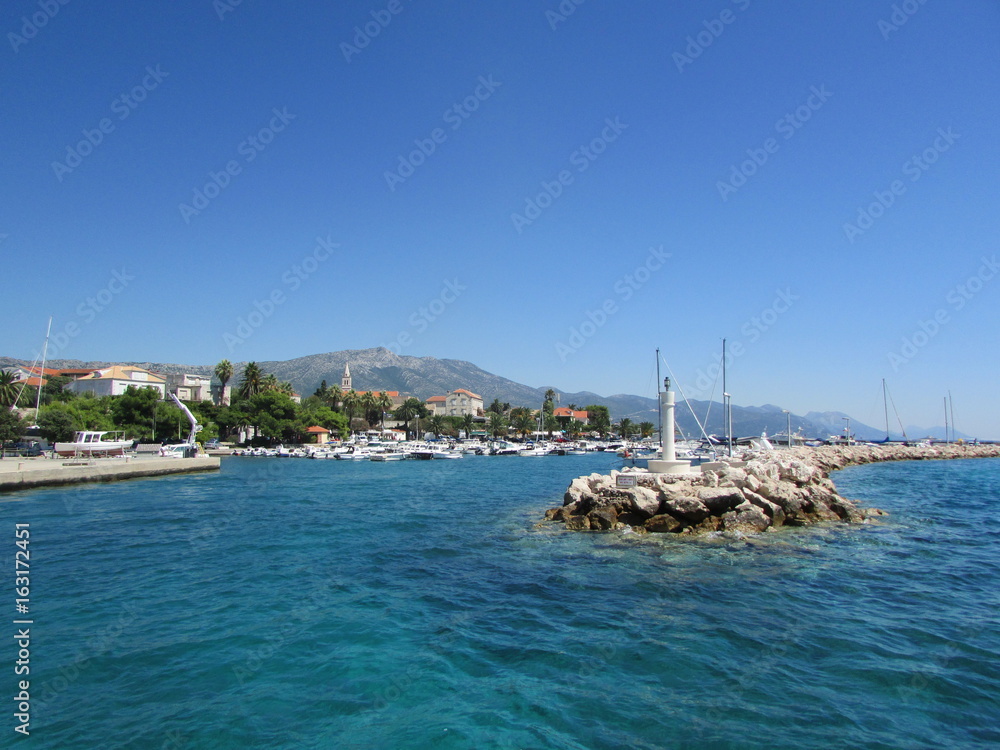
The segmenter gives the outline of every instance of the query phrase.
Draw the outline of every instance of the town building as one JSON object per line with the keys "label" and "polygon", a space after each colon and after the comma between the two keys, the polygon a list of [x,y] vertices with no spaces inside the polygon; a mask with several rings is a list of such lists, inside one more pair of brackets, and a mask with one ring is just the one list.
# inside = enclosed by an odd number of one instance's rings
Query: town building
{"label": "town building", "polygon": [[561,407],[553,409],[553,416],[560,421],[562,427],[565,427],[568,422],[574,420],[578,421],[584,424],[588,424],[588,412],[585,410],[575,410],[565,407]]}
{"label": "town building", "polygon": [[190,374],[170,373],[165,376],[165,385],[167,393],[173,393],[180,401],[198,402],[213,399],[211,378],[205,376]]}
{"label": "town building", "polygon": [[116,365],[109,367],[92,371],[88,374],[70,382],[66,386],[66,390],[78,393],[90,392],[96,396],[115,396],[124,394],[129,386],[152,388],[158,392],[161,397],[165,397],[165,379],[147,370],[137,367]]}

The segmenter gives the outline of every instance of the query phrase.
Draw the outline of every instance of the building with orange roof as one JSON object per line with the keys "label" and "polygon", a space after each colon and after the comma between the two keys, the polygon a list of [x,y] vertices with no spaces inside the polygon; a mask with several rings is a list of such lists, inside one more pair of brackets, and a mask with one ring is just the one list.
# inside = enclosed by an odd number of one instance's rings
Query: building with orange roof
{"label": "building with orange roof", "polygon": [[588,422],[588,412],[584,410],[573,410],[567,407],[561,407],[553,409],[553,416],[558,419],[566,421],[575,420],[579,421],[585,424]]}
{"label": "building with orange roof", "polygon": [[67,384],[66,390],[78,393],[89,392],[96,396],[123,395],[129,386],[152,388],[158,392],[161,397],[165,396],[165,379],[147,370],[137,367],[117,365],[96,370]]}

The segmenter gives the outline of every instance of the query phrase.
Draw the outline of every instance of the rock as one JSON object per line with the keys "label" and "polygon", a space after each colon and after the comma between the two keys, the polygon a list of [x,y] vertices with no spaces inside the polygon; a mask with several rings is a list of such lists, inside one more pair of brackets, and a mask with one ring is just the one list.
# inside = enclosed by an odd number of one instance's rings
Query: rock
{"label": "rock", "polygon": [[588,516],[572,516],[567,519],[565,523],[567,530],[588,530],[591,528],[589,518]]}
{"label": "rock", "polygon": [[742,494],[738,487],[731,487],[706,488],[698,491],[698,498],[709,510],[714,515],[720,516],[740,503],[744,499]]}
{"label": "rock", "polygon": [[720,529],[722,522],[721,517],[713,516],[709,516],[697,524],[691,525],[684,530],[693,534],[701,534],[714,532]]}
{"label": "rock", "polygon": [[784,524],[785,514],[782,508],[778,505],[747,489],[743,489],[743,494],[748,502],[761,509],[770,520],[772,526],[780,526]]}
{"label": "rock", "polygon": [[580,477],[576,477],[570,484],[564,496],[564,505],[568,505],[578,503],[585,494],[589,494],[592,490],[590,485],[586,478]]}
{"label": "rock", "polygon": [[678,532],[683,526],[682,522],[670,515],[666,514],[661,514],[653,517],[644,522],[644,526],[646,530],[652,533],[667,533]]}
{"label": "rock", "polygon": [[639,514],[643,514],[648,518],[657,514],[661,504],[660,492],[641,486],[633,489],[630,494],[631,506],[631,510]]}
{"label": "rock", "polygon": [[745,533],[757,533],[766,530],[770,525],[770,521],[761,509],[748,503],[749,508],[736,511],[731,511],[722,517],[722,529],[726,531],[739,531]]}
{"label": "rock", "polygon": [[809,483],[813,480],[817,473],[813,467],[798,460],[794,460],[783,465],[779,465],[779,478],[783,480],[794,482],[797,486],[802,486]]}
{"label": "rock", "polygon": [[611,508],[601,508],[590,511],[586,517],[589,521],[589,528],[592,530],[609,530],[613,529],[618,521],[618,514]]}
{"label": "rock", "polygon": [[695,524],[712,514],[709,509],[699,498],[688,496],[665,498],[662,504],[662,509],[667,513],[679,519]]}
{"label": "rock", "polygon": [[780,506],[788,517],[800,514],[802,504],[800,496],[792,485],[785,483],[768,481],[761,484],[757,491],[758,494]]}

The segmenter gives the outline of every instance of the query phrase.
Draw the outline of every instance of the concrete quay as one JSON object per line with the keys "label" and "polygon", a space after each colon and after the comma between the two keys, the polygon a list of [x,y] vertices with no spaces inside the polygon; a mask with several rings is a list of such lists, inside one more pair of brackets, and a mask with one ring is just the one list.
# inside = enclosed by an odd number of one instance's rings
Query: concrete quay
{"label": "concrete quay", "polygon": [[120,458],[80,459],[18,458],[0,460],[0,492],[27,489],[37,487],[94,482],[102,482],[216,470],[220,468],[221,461],[220,457],[204,456],[192,458],[129,457]]}

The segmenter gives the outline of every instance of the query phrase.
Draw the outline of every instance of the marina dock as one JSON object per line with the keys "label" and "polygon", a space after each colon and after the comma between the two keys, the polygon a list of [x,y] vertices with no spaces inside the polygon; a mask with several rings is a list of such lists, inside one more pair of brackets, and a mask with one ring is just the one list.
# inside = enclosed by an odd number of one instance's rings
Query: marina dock
{"label": "marina dock", "polygon": [[121,458],[73,459],[0,459],[0,492],[46,486],[95,482],[103,482],[205,471],[215,471],[220,468],[221,458],[210,456],[190,458],[131,457]]}

